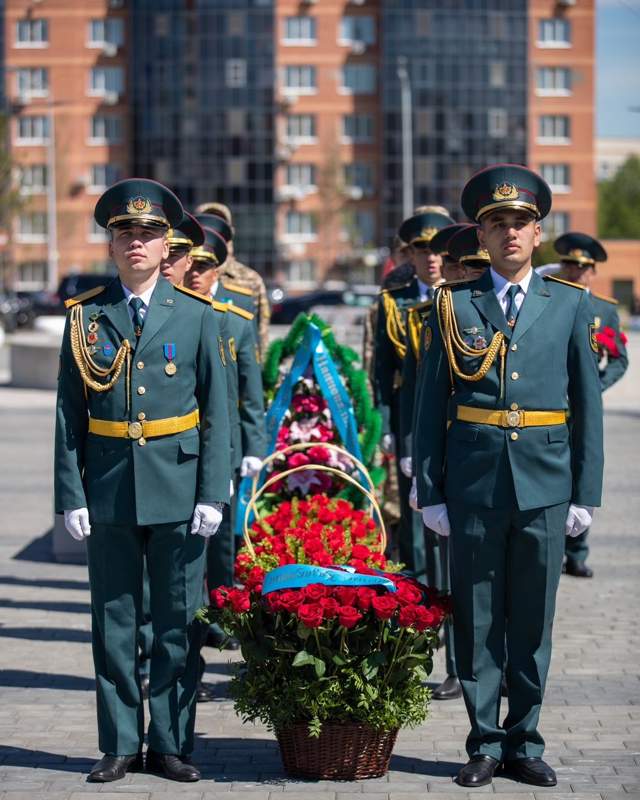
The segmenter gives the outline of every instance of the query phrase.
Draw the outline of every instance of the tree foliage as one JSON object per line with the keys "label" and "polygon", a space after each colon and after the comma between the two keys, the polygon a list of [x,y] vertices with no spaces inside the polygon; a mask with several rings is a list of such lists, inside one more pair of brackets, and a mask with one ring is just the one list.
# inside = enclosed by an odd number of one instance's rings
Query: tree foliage
{"label": "tree foliage", "polygon": [[636,156],[630,156],[612,178],[601,182],[598,187],[598,230],[600,238],[611,239],[640,239],[640,159]]}

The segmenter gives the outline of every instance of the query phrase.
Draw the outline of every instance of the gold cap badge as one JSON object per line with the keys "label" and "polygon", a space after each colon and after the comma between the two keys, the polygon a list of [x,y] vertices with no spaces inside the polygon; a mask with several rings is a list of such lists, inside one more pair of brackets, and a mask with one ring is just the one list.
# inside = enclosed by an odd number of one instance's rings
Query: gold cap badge
{"label": "gold cap badge", "polygon": [[518,199],[519,193],[516,186],[505,182],[502,184],[497,186],[494,191],[492,196],[494,201],[513,200]]}
{"label": "gold cap badge", "polygon": [[421,230],[420,237],[418,237],[422,240],[430,241],[435,235],[438,231],[438,229],[434,227],[429,227]]}
{"label": "gold cap badge", "polygon": [[476,256],[483,259],[490,260],[490,256],[488,251],[484,248],[479,248],[476,253]]}
{"label": "gold cap badge", "polygon": [[132,214],[148,214],[152,209],[152,205],[149,199],[141,196],[137,196],[129,200],[127,204],[127,213]]}
{"label": "gold cap badge", "polygon": [[577,258],[581,258],[584,254],[584,252],[580,249],[576,248],[569,251],[568,255],[571,257]]}

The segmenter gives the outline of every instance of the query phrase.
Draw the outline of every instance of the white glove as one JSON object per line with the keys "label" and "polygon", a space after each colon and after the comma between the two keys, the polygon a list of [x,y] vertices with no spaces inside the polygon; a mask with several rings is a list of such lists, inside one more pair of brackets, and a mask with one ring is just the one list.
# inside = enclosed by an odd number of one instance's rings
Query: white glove
{"label": "white glove", "polygon": [[262,468],[262,460],[254,456],[245,456],[242,460],[240,470],[240,477],[250,477],[252,478],[259,474]]}
{"label": "white glove", "polygon": [[87,507],[77,509],[64,511],[64,523],[67,530],[72,537],[77,541],[81,541],[89,536],[91,532],[91,528],[89,520],[89,513]]}
{"label": "white glove", "polygon": [[392,434],[384,434],[381,443],[381,447],[384,453],[389,455],[395,453],[395,436]]}
{"label": "white glove", "polygon": [[235,492],[235,487],[233,479],[231,479],[230,482],[230,498],[234,496]]}
{"label": "white glove", "polygon": [[443,503],[425,507],[422,510],[422,516],[425,526],[432,530],[443,537],[448,537],[451,531],[446,504]]}
{"label": "white glove", "polygon": [[217,531],[222,520],[222,504],[217,503],[213,504],[206,504],[198,503],[195,508],[191,526],[191,534],[198,534],[206,538],[214,535]]}
{"label": "white glove", "polygon": [[578,536],[590,527],[593,517],[593,507],[570,504],[565,525],[565,534],[573,539]]}
{"label": "white glove", "polygon": [[415,511],[420,511],[417,500],[417,486],[416,479],[415,476],[412,480],[411,487],[409,495],[409,504],[411,508]]}
{"label": "white glove", "polygon": [[401,472],[405,477],[410,478],[412,477],[412,457],[402,457],[399,463]]}

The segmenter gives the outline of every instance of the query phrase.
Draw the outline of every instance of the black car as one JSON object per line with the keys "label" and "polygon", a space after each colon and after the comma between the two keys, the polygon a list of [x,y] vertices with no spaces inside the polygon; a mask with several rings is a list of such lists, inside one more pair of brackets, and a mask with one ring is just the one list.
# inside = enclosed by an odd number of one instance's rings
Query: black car
{"label": "black car", "polygon": [[274,324],[291,324],[300,313],[309,313],[316,307],[336,306],[367,307],[377,298],[377,287],[373,287],[371,291],[352,288],[341,290],[335,290],[321,289],[295,297],[287,297],[282,302],[273,305],[271,321]]}
{"label": "black car", "polygon": [[0,291],[0,326],[5,332],[10,333],[14,332],[18,326],[18,314],[16,304],[8,293]]}
{"label": "black car", "polygon": [[73,273],[65,276],[60,282],[57,293],[58,302],[62,308],[62,313],[64,313],[64,302],[68,299],[99,286],[107,286],[114,278],[116,274],[106,273]]}

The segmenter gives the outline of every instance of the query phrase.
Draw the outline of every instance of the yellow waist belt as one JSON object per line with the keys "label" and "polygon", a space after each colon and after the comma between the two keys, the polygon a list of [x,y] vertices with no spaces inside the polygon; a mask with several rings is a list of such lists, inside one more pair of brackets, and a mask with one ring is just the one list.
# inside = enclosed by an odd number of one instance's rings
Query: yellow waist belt
{"label": "yellow waist belt", "polygon": [[520,428],[536,426],[547,426],[565,424],[568,416],[567,411],[544,411],[514,410],[490,410],[465,406],[457,406],[457,419],[466,422],[484,424],[508,428]]}
{"label": "yellow waist belt", "polygon": [[199,422],[199,411],[196,409],[187,415],[156,420],[146,420],[130,422],[122,421],[109,421],[89,418],[89,432],[100,436],[120,438],[128,438],[136,440],[143,438],[149,438],[178,433],[191,429],[197,426]]}

